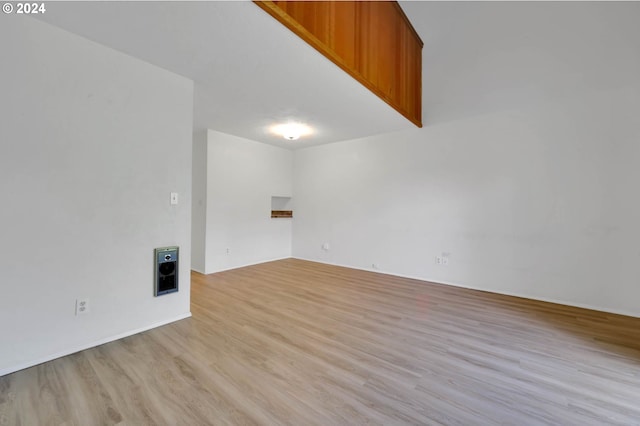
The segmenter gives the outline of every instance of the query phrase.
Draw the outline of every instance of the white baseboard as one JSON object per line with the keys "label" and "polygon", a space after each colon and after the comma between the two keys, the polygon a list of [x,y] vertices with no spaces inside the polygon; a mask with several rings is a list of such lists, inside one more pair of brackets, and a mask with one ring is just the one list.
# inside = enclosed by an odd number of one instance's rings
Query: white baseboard
{"label": "white baseboard", "polygon": [[33,360],[16,365],[8,368],[0,369],[0,376],[2,376],[46,362],[69,355],[107,343],[114,341],[171,323],[190,317],[191,317],[191,312],[190,312],[171,319],[162,321],[143,327],[125,332],[96,341],[70,348],[66,350],[52,354]]}
{"label": "white baseboard", "polygon": [[640,313],[601,307],[591,305],[571,302],[549,298],[542,298],[520,293],[512,292],[499,292],[482,288],[442,281],[431,280],[426,277],[421,277],[395,273],[358,267],[336,263],[293,256],[291,258],[313,262],[353,269],[411,279],[438,284],[481,291],[497,294],[522,298],[526,299],[575,307],[608,313],[633,317],[640,318]]}
{"label": "white baseboard", "polygon": [[217,269],[213,271],[207,272],[206,275],[215,273],[219,272],[228,271],[232,270],[261,264],[280,260],[289,259],[292,257],[290,256],[284,256],[286,257],[281,257],[253,262],[239,265],[227,268],[219,269]]}

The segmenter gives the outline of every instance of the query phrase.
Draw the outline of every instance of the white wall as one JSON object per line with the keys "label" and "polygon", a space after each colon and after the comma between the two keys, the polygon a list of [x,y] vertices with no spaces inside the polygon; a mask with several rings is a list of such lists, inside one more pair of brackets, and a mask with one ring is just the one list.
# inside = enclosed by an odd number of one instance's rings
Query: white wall
{"label": "white wall", "polygon": [[206,252],[205,273],[209,273],[291,256],[292,219],[274,219],[270,217],[272,196],[292,196],[292,167],[293,155],[291,151],[219,132],[209,130],[207,147]]}
{"label": "white wall", "polygon": [[[637,187],[640,180],[640,41],[640,4],[564,3],[404,3],[411,16],[422,14],[416,25],[424,41],[424,74],[425,128],[295,151],[293,256],[368,269],[375,263],[381,271],[451,284],[640,316],[640,287],[638,283],[640,259],[640,200]],[[449,266],[435,265],[434,257],[449,252]],[[330,251],[321,250],[322,242],[330,242]]]}
{"label": "white wall", "polygon": [[[193,82],[28,17],[0,15],[0,94],[0,192],[3,198],[0,216],[0,370],[3,374],[189,315],[190,284],[191,137],[192,129]],[[180,292],[157,298],[153,297],[153,248],[177,244],[181,250]],[[78,297],[90,298],[90,313],[75,317],[75,302]],[[179,192],[181,202],[177,207],[169,204],[169,192]]]}
{"label": "white wall", "polygon": [[206,201],[207,203],[207,156],[208,134],[207,130],[194,131],[193,139],[192,170],[192,227],[191,231],[192,251],[192,260],[191,269],[204,274],[205,268],[206,233],[207,231],[206,223],[207,219]]}

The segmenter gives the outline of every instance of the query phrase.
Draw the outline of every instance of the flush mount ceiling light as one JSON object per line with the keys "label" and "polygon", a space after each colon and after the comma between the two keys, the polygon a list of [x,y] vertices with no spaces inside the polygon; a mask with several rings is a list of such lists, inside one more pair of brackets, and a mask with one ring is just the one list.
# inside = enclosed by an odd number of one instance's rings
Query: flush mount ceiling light
{"label": "flush mount ceiling light", "polygon": [[288,123],[280,124],[272,126],[271,131],[273,133],[281,136],[290,141],[296,140],[303,136],[311,135],[314,131],[308,126],[304,124],[295,122],[290,122]]}

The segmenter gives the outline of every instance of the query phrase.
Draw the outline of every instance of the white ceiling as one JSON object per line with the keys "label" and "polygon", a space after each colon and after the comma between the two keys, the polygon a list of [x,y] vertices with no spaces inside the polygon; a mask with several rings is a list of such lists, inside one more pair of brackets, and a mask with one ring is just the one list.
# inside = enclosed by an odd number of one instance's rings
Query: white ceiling
{"label": "white ceiling", "polygon": [[[195,82],[194,129],[208,128],[250,139],[292,149],[368,136],[415,127],[410,122],[271,17],[251,2],[53,2],[47,3],[47,12],[38,18],[54,25],[191,79]],[[316,134],[292,143],[268,132],[269,125],[288,120],[306,122],[316,130]]]}

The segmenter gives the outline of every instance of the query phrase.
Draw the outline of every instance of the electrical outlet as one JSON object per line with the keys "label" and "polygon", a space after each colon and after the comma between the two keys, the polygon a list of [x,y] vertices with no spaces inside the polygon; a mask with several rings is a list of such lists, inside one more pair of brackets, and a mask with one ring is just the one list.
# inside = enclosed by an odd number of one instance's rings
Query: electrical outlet
{"label": "electrical outlet", "polygon": [[77,299],[76,302],[76,309],[75,314],[78,315],[87,314],[89,311],[89,300],[88,298],[85,298],[81,299]]}
{"label": "electrical outlet", "polygon": [[443,258],[440,256],[436,256],[435,259],[435,264],[440,265],[443,263]]}
{"label": "electrical outlet", "polygon": [[230,248],[226,248],[226,254],[229,255],[230,255]]}
{"label": "electrical outlet", "polygon": [[379,269],[378,265],[376,263],[372,263],[371,267],[373,267],[371,268],[375,270]]}
{"label": "electrical outlet", "polygon": [[447,256],[443,256],[442,259],[442,264],[443,266],[447,266],[449,263],[449,258]]}

